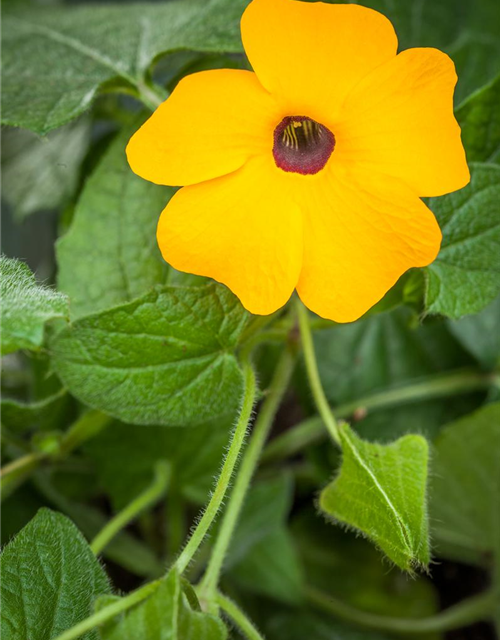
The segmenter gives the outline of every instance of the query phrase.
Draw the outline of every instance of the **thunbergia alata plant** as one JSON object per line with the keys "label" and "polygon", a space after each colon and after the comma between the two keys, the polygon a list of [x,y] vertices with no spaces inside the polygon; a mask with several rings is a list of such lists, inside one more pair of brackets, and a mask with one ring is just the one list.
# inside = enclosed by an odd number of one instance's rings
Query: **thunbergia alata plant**
{"label": "thunbergia alata plant", "polygon": [[[182,0],[153,3],[46,4],[32,1],[4,6],[2,103],[5,216],[5,255],[1,257],[3,389],[2,408],[2,637],[6,640],[263,640],[433,638],[458,628],[462,638],[487,640],[500,631],[500,108],[500,6],[496,0],[446,0],[369,0],[370,7],[296,0]],[[55,260],[50,242],[57,229]]]}

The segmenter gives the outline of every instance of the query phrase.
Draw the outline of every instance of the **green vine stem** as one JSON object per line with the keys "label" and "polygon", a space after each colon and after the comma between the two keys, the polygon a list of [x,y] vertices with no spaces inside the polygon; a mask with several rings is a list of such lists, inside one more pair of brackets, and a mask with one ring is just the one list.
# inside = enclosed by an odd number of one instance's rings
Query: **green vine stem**
{"label": "green vine stem", "polygon": [[375,630],[409,635],[436,632],[443,632],[492,617],[495,605],[495,595],[493,591],[488,591],[463,601],[437,614],[424,618],[399,618],[374,614],[357,609],[312,587],[308,587],[305,593],[307,600],[317,608],[344,620]]}
{"label": "green vine stem", "polygon": [[81,637],[89,631],[103,624],[120,613],[128,609],[144,600],[155,592],[162,582],[159,580],[149,583],[125,597],[109,605],[104,607],[96,613],[67,630],[53,640],[74,640]]}
{"label": "green vine stem", "polygon": [[[442,374],[434,375],[407,385],[366,396],[348,403],[342,404],[334,408],[335,413],[338,418],[347,418],[358,413],[364,417],[370,411],[397,406],[410,402],[445,397],[465,393],[487,390],[500,383],[498,376],[473,370],[464,369]],[[298,424],[270,442],[263,453],[262,462],[275,461],[293,455],[308,445],[321,439],[325,436],[325,430],[321,416],[314,416]]]}
{"label": "green vine stem", "polygon": [[309,318],[309,312],[300,300],[297,298],[296,303],[297,313],[301,336],[304,358],[309,381],[312,393],[319,413],[325,426],[333,440],[340,446],[340,438],[338,424],[326,398],[321,382],[318,370]]}
{"label": "green vine stem", "polygon": [[289,348],[285,348],[275,371],[268,393],[257,418],[249,443],[244,455],[222,522],[209,562],[207,569],[198,589],[201,599],[210,604],[215,601],[215,596],[220,574],[225,557],[252,478],[277,411],[288,386],[293,369],[294,361],[294,356]]}
{"label": "green vine stem", "polygon": [[263,636],[262,636],[252,622],[248,618],[244,613],[233,601],[219,592],[216,596],[215,600],[217,604],[234,622],[248,640],[264,640]]}
{"label": "green vine stem", "polygon": [[106,524],[106,525],[97,535],[91,543],[90,546],[95,555],[99,555],[109,543],[122,529],[139,515],[144,510],[155,503],[166,493],[170,479],[171,471],[170,465],[165,462],[159,462],[156,466],[154,479],[151,485],[120,512]]}
{"label": "green vine stem", "polygon": [[179,556],[175,564],[180,573],[184,572],[198,549],[215,518],[222,504],[228,488],[245,439],[248,425],[250,421],[256,396],[256,383],[254,370],[248,358],[243,361],[244,385],[244,394],[240,414],[235,428],[233,432],[232,439],[217,482],[209,502],[203,514],[186,545]]}

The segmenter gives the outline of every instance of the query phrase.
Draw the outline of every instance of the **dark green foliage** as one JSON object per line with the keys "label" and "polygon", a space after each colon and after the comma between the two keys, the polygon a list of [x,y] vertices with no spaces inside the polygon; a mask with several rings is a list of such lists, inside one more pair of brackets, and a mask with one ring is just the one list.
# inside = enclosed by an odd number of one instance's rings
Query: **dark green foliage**
{"label": "dark green foliage", "polygon": [[500,285],[500,228],[498,221],[500,214],[500,166],[493,164],[476,164],[471,166],[471,183],[463,189],[455,193],[431,200],[430,205],[438,220],[443,231],[443,243],[437,259],[427,270],[426,307],[429,312],[438,313],[456,319],[467,314],[479,312],[497,296]]}
{"label": "dark green foliage", "polygon": [[246,322],[247,314],[237,299],[224,287],[214,284],[201,287],[188,288],[167,286],[158,288],[133,302],[79,319],[55,336],[51,343],[54,367],[63,382],[79,400],[128,422],[145,425],[156,424],[179,426],[194,424],[233,413],[238,406],[241,389],[241,373],[234,355],[234,350]]}

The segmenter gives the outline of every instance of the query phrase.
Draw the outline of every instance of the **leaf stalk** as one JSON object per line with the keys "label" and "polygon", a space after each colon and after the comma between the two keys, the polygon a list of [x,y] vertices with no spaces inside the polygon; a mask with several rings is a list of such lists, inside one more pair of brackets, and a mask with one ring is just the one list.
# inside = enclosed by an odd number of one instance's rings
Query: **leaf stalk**
{"label": "leaf stalk", "polygon": [[268,393],[257,418],[249,444],[244,454],[240,469],[237,476],[210,559],[206,572],[200,584],[198,591],[202,599],[210,603],[216,600],[216,590],[223,563],[249,487],[265,443],[270,431],[274,418],[289,384],[295,359],[290,348],[286,348],[283,352],[275,371]]}
{"label": "leaf stalk", "polygon": [[209,502],[203,514],[186,545],[177,560],[175,565],[181,574],[185,571],[202,542],[216,517],[222,504],[232,478],[234,470],[243,447],[248,426],[251,418],[256,396],[256,384],[255,373],[248,357],[242,362],[244,378],[244,394],[240,414],[232,436],[231,442],[215,487]]}

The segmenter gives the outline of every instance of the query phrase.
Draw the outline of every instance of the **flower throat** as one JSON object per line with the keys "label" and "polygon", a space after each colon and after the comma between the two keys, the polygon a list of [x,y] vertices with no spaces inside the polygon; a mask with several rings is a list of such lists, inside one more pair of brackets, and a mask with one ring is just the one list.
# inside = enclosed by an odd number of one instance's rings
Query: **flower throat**
{"label": "flower throat", "polygon": [[304,175],[310,175],[318,173],[324,167],[335,147],[335,138],[332,132],[325,126],[305,116],[286,116],[274,130],[273,155],[277,166],[286,172],[292,172]]}

